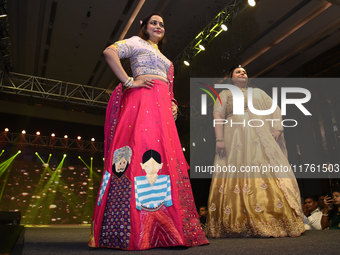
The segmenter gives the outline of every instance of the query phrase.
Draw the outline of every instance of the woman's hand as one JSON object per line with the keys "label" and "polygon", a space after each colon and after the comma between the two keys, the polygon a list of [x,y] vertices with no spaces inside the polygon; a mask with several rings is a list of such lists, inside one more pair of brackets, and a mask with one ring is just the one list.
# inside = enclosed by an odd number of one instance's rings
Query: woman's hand
{"label": "woman's hand", "polygon": [[272,132],[272,135],[276,142],[278,140],[282,132],[280,130],[276,130]]}
{"label": "woman's hand", "polygon": [[132,85],[131,88],[145,87],[146,88],[151,89],[154,85],[154,81],[150,79],[144,78],[146,79],[138,79],[134,80]]}
{"label": "woman's hand", "polygon": [[178,108],[176,104],[172,101],[172,102],[171,106],[174,120],[176,120],[178,116],[178,109],[176,108]]}
{"label": "woman's hand", "polygon": [[222,140],[220,141],[216,141],[216,154],[217,154],[221,157],[225,157],[227,153],[226,150],[225,146],[225,142]]}
{"label": "woman's hand", "polygon": [[327,195],[324,197],[324,198],[323,202],[325,206],[325,207],[329,208],[332,204],[333,203],[333,199]]}

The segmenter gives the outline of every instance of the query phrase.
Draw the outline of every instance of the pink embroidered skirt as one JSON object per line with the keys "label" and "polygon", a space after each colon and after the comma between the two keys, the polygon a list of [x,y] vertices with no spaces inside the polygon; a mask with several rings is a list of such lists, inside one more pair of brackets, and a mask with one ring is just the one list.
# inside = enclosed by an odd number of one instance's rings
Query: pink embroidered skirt
{"label": "pink embroidered skirt", "polygon": [[[89,246],[94,247],[104,247],[131,250],[143,250],[158,247],[183,246],[189,247],[208,243],[199,221],[188,175],[188,165],[184,157],[172,113],[169,86],[164,82],[156,80],[153,89],[139,88],[125,90],[121,98],[114,93],[110,102],[117,105],[111,112],[117,112],[119,106],[119,113],[117,121],[112,119],[108,113],[106,122],[111,124],[112,140],[108,139],[110,135],[106,134],[106,148],[105,167],[102,182],[93,216]],[[151,166],[158,165],[157,169],[159,178],[153,183],[146,175],[147,165],[154,161]]]}

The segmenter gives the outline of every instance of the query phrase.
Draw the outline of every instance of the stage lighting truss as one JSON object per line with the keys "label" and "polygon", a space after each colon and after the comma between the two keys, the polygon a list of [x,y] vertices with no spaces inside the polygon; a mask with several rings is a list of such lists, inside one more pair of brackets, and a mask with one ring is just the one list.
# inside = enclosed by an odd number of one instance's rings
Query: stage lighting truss
{"label": "stage lighting truss", "polygon": [[71,150],[88,151],[99,152],[103,152],[104,148],[104,142],[98,142],[81,140],[81,142],[77,139],[69,139],[47,136],[25,134],[24,136],[20,133],[4,132],[0,132],[0,144],[6,143],[9,144],[13,144],[32,147],[46,147],[64,149]]}
{"label": "stage lighting truss", "polygon": [[106,108],[110,97],[110,94],[105,91],[107,89],[88,86],[84,85],[61,81],[43,78],[41,77],[25,75],[11,72],[10,73],[6,73],[0,70],[0,91],[6,93],[36,98],[41,98],[61,102],[79,104],[90,106],[95,106],[101,108]]}
{"label": "stage lighting truss", "polygon": [[11,59],[10,39],[9,30],[9,22],[7,14],[7,0],[0,0],[0,52],[2,61],[1,62],[2,68],[0,68],[7,71],[5,72],[9,72],[13,71]]}
{"label": "stage lighting truss", "polygon": [[[66,82],[39,77],[20,74],[11,72],[12,73],[6,73],[0,70],[0,92],[24,96],[31,98],[42,98],[48,100],[52,100],[65,103],[65,105],[69,103],[78,104],[102,108],[106,108],[110,98],[111,94],[107,93],[106,89],[95,87]],[[187,106],[183,106],[179,105],[179,119],[189,120],[188,110],[186,110]]]}
{"label": "stage lighting truss", "polygon": [[186,60],[189,64],[185,64],[189,67],[190,63],[188,59],[192,60],[195,56],[201,52],[203,48],[199,46],[204,42],[205,49],[207,45],[222,32],[225,31],[220,25],[230,23],[234,19],[248,6],[248,0],[233,0],[210,22],[183,51],[175,58],[174,62],[175,70],[180,70]]}

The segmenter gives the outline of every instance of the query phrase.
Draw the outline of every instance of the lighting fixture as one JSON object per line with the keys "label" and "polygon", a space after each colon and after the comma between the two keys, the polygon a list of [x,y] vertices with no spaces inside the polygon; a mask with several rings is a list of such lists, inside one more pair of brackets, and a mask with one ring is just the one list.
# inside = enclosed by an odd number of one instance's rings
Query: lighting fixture
{"label": "lighting fixture", "polygon": [[7,17],[7,13],[6,9],[2,6],[0,6],[0,18]]}
{"label": "lighting fixture", "polygon": [[203,52],[205,49],[205,47],[203,43],[201,43],[200,45],[199,43],[199,47]]}
{"label": "lighting fixture", "polygon": [[227,31],[228,29],[227,25],[226,24],[222,24],[221,26],[222,30]]}
{"label": "lighting fixture", "polygon": [[248,4],[252,7],[254,7],[256,4],[255,0],[248,0]]}

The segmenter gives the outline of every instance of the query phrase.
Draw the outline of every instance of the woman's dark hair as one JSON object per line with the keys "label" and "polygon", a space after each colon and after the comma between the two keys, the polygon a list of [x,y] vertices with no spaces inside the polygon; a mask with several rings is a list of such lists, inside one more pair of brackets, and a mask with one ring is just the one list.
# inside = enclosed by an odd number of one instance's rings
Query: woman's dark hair
{"label": "woman's dark hair", "polygon": [[[149,38],[149,34],[147,32],[147,25],[149,21],[152,16],[156,15],[160,17],[164,20],[162,15],[159,13],[156,12],[152,13],[143,19],[140,25],[141,27],[140,31],[139,32],[138,36],[147,41]],[[165,41],[164,35],[163,37],[158,43],[158,47],[161,52],[162,52],[164,47]]]}
{"label": "woman's dark hair", "polygon": [[304,197],[303,198],[304,202],[306,199],[311,199],[315,202],[319,201],[318,200],[316,196],[315,195],[311,195],[309,194]]}
{"label": "woman's dark hair", "polygon": [[[333,203],[333,208],[330,210],[329,210],[328,214],[329,212],[329,217],[327,218],[331,218],[332,216],[337,214],[338,212],[338,206],[335,206]],[[340,189],[336,187],[337,188],[332,189],[331,196],[332,197],[333,197],[333,193],[335,192],[340,193]]]}
{"label": "woman's dark hair", "polygon": [[336,192],[340,193],[340,189],[338,188],[333,188],[332,191],[332,196],[334,192]]}
{"label": "woman's dark hair", "polygon": [[[332,209],[328,211],[329,217],[328,215],[328,219],[332,218],[335,214],[336,216],[338,212],[338,206],[337,206],[333,204]],[[333,188],[331,193],[331,197],[333,197],[333,193],[335,192],[340,193],[340,189],[337,187],[335,188]]]}
{"label": "woman's dark hair", "polygon": [[236,68],[243,68],[246,72],[246,69],[241,65],[236,65],[232,67],[231,67],[228,72],[228,77],[232,78],[233,73]]}
{"label": "woman's dark hair", "polygon": [[159,153],[157,151],[153,150],[150,150],[146,151],[143,155],[143,156],[142,160],[143,164],[149,160],[151,158],[152,158],[159,164],[161,164],[161,157]]}

